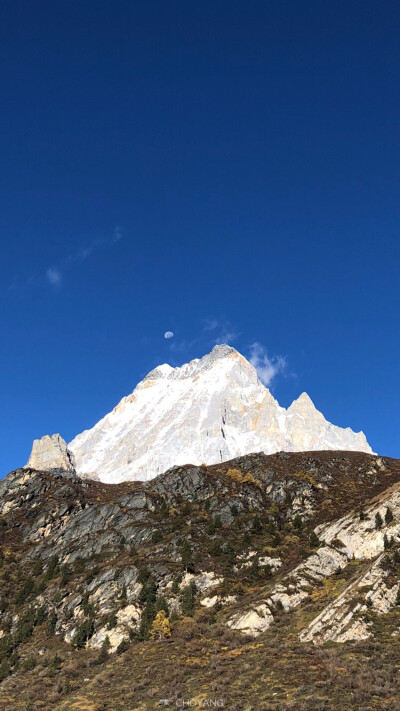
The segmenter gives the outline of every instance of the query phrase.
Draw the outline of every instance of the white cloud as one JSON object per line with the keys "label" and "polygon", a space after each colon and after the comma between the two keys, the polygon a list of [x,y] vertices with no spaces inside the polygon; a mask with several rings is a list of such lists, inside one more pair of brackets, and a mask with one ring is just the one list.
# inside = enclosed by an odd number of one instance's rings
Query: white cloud
{"label": "white cloud", "polygon": [[250,347],[249,361],[256,370],[259,378],[267,387],[270,384],[277,374],[284,372],[286,367],[286,358],[281,356],[275,356],[269,357],[265,348],[259,343],[255,342]]}
{"label": "white cloud", "polygon": [[47,268],[46,275],[47,279],[51,285],[55,287],[59,287],[61,284],[63,279],[61,271],[56,267],[51,267]]}
{"label": "white cloud", "polygon": [[114,229],[112,241],[114,243],[122,239],[122,231],[120,227],[118,226],[117,225]]}
{"label": "white cloud", "polygon": [[164,338],[168,340],[169,339],[173,338],[174,337],[174,333],[171,331],[167,331],[166,333],[165,331]]}

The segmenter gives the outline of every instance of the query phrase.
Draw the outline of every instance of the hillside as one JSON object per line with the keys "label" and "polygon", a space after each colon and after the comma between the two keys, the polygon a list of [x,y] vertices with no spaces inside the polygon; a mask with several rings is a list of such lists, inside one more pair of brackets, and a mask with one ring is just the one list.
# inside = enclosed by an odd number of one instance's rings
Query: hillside
{"label": "hillside", "polygon": [[195,704],[222,699],[226,708],[242,710],[399,709],[400,613],[400,461],[361,453],[327,451],[249,455],[221,465],[176,467],[150,481],[109,484],[78,478],[73,471],[19,469],[0,482],[1,598],[0,602],[0,711],[35,709],[119,710],[176,707],[184,700],[196,699]]}

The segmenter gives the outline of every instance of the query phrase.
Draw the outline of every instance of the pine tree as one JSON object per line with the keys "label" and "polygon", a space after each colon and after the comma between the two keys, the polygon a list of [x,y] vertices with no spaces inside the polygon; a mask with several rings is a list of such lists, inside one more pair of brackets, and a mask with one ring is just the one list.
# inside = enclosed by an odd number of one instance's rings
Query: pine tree
{"label": "pine tree", "polygon": [[391,523],[392,522],[394,518],[392,510],[388,507],[386,510],[385,517],[385,522],[387,525]]}
{"label": "pine tree", "polygon": [[380,530],[382,528],[383,522],[382,516],[381,516],[379,512],[377,512],[375,516],[375,526],[377,530]]}
{"label": "pine tree", "polygon": [[110,647],[111,646],[110,641],[108,636],[106,636],[102,644],[100,653],[99,654],[97,658],[97,663],[101,664],[107,661]]}
{"label": "pine tree", "polygon": [[191,547],[188,541],[186,539],[182,544],[180,552],[181,554],[182,563],[186,571],[194,573],[195,571],[193,560],[193,555]]}
{"label": "pine tree", "polygon": [[150,637],[153,639],[162,640],[171,637],[171,629],[169,620],[164,610],[160,610],[157,614],[151,626],[150,631]]}
{"label": "pine tree", "polygon": [[181,595],[182,613],[188,616],[192,616],[195,608],[195,598],[197,590],[193,580],[189,585],[183,588]]}
{"label": "pine tree", "polygon": [[155,606],[155,610],[158,612],[160,611],[164,611],[167,616],[169,615],[169,608],[168,603],[166,599],[163,595],[159,595],[156,600]]}
{"label": "pine tree", "polygon": [[253,522],[252,530],[253,534],[258,535],[262,533],[262,525],[260,519],[257,517],[256,516]]}

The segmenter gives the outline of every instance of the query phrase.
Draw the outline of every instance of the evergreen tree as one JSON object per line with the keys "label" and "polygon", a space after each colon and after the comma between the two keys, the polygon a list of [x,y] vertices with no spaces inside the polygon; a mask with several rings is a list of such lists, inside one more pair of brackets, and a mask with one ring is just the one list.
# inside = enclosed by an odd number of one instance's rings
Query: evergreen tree
{"label": "evergreen tree", "polygon": [[155,609],[157,613],[161,611],[163,611],[168,617],[169,615],[169,607],[166,599],[163,595],[159,595],[156,600],[155,605]]}
{"label": "evergreen tree", "polygon": [[183,566],[187,572],[195,573],[192,549],[188,541],[184,540],[181,546],[180,552]]}
{"label": "evergreen tree", "polygon": [[257,517],[256,516],[253,522],[252,530],[253,534],[258,535],[262,533],[262,525],[260,519]]}
{"label": "evergreen tree", "polygon": [[393,514],[392,510],[388,507],[386,510],[385,517],[385,523],[388,525],[393,522],[394,517]]}
{"label": "evergreen tree", "polygon": [[110,641],[108,636],[106,636],[102,644],[101,649],[96,661],[100,664],[105,662],[107,661],[110,647]]}
{"label": "evergreen tree", "polygon": [[377,530],[380,530],[382,528],[383,522],[382,516],[381,516],[379,512],[377,512],[375,516],[375,526]]}
{"label": "evergreen tree", "polygon": [[192,581],[189,585],[183,588],[181,595],[182,613],[187,616],[193,616],[194,611],[195,607],[195,599],[197,590],[195,585]]}

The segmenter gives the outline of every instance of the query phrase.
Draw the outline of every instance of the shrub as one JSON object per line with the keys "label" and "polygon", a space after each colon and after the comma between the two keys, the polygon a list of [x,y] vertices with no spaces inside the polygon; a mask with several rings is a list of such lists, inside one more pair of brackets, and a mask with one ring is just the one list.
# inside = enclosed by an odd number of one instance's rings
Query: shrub
{"label": "shrub", "polygon": [[217,540],[212,543],[212,544],[209,549],[209,552],[212,557],[214,557],[218,558],[222,556],[222,548],[221,543]]}
{"label": "shrub", "polygon": [[152,535],[152,539],[151,539],[153,543],[159,543],[162,539],[163,537],[161,531],[157,529],[154,532]]}
{"label": "shrub", "polygon": [[29,671],[35,668],[37,664],[35,657],[31,656],[27,658],[23,662],[22,666],[24,671]]}
{"label": "shrub", "polygon": [[244,476],[242,481],[244,482],[242,483],[251,483],[258,486],[259,485],[257,481],[254,477],[250,472],[247,472]]}
{"label": "shrub", "polygon": [[383,524],[383,520],[381,515],[378,511],[375,516],[375,527],[378,531],[379,530],[381,529]]}
{"label": "shrub", "polygon": [[233,479],[234,481],[241,482],[243,481],[243,476],[240,470],[234,468],[230,468],[226,471],[226,475]]}

